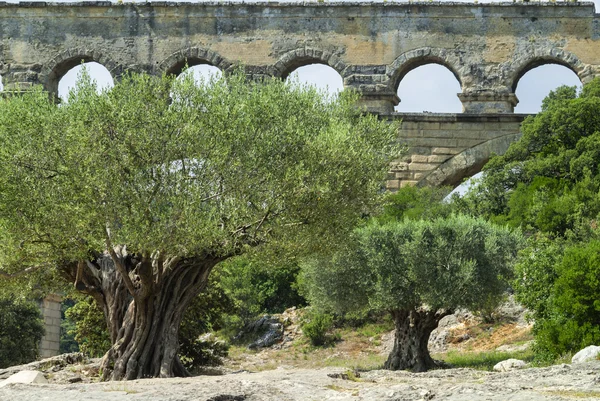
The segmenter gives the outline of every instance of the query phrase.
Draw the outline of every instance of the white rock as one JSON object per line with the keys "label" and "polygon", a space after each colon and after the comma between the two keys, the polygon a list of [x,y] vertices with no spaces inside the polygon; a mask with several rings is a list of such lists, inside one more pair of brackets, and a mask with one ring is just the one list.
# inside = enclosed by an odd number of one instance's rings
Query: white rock
{"label": "white rock", "polygon": [[458,320],[457,316],[453,314],[454,315],[448,315],[444,317],[440,320],[438,324],[438,328],[444,328],[453,327],[459,325],[460,323]]}
{"label": "white rock", "polygon": [[516,359],[507,359],[496,364],[493,368],[494,371],[501,372],[505,372],[513,370],[518,369],[524,368],[527,364],[524,361]]}
{"label": "white rock", "polygon": [[572,358],[572,363],[580,363],[590,361],[596,359],[600,353],[600,346],[591,345],[581,350],[575,354]]}
{"label": "white rock", "polygon": [[10,376],[5,380],[0,383],[0,387],[3,387],[11,383],[15,383],[30,384],[35,383],[42,384],[49,383],[41,372],[35,371],[24,370]]}

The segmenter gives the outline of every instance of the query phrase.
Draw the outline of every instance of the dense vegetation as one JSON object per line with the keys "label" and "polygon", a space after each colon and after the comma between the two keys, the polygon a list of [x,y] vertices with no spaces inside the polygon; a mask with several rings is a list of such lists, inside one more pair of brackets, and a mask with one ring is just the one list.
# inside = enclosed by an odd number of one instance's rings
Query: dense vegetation
{"label": "dense vegetation", "polygon": [[598,221],[600,207],[600,79],[596,79],[584,86],[579,95],[574,88],[562,87],[551,93],[544,101],[541,113],[526,120],[522,128],[523,137],[511,146],[505,155],[493,158],[485,167],[484,179],[463,199],[458,201],[463,209],[497,222],[523,228],[529,237],[528,246],[522,253],[516,268],[516,279],[514,283],[517,299],[530,309],[535,320],[534,332],[536,338],[535,349],[538,359],[548,361],[586,346],[600,342],[600,305],[598,298],[600,287],[598,264],[600,256]]}
{"label": "dense vegetation", "polygon": [[23,301],[13,297],[11,298],[0,298],[0,368],[3,368],[30,362],[38,356],[38,345],[44,333],[43,322],[40,315],[40,310],[38,306],[30,302]]}

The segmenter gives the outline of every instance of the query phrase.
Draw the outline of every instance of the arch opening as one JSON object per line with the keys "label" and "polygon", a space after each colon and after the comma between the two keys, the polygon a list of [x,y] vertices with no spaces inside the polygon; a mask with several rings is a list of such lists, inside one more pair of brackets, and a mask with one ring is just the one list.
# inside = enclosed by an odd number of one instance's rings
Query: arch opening
{"label": "arch opening", "polygon": [[462,92],[460,79],[454,71],[443,63],[436,61],[424,60],[407,67],[399,74],[397,92],[400,102],[394,109],[398,112],[424,112],[447,113],[462,113],[462,104],[457,95],[458,93]]}
{"label": "arch opening", "polygon": [[197,84],[209,82],[212,80],[221,78],[223,74],[221,69],[213,65],[205,63],[200,64],[196,64],[187,68],[185,68],[178,74],[177,79],[181,79],[182,77],[191,75],[194,80]]}
{"label": "arch opening", "polygon": [[[194,71],[194,76],[195,74],[201,74],[197,76],[203,76],[209,71],[217,71],[222,72],[222,69],[218,67],[204,59],[193,57],[187,57],[177,61],[171,66],[166,70],[167,75],[171,74],[176,76],[180,76],[183,72],[188,71]],[[199,71],[199,73],[195,72],[195,71]]]}
{"label": "arch opening", "polygon": [[302,65],[290,71],[284,77],[287,81],[312,86],[333,96],[337,95],[339,93],[344,90],[343,78],[334,68],[322,63],[312,63],[308,64]]}
{"label": "arch opening", "polygon": [[536,113],[540,112],[543,99],[553,90],[564,85],[571,86],[575,86],[580,90],[582,86],[581,80],[573,69],[565,63],[552,60],[538,60],[531,63],[518,74],[513,84],[513,90],[519,100],[519,102],[515,108],[515,113]]}
{"label": "arch opening", "polygon": [[451,199],[454,194],[457,194],[460,198],[465,194],[475,185],[477,185],[478,182],[482,177],[484,173],[480,171],[472,175],[468,175],[464,177],[458,185],[455,185],[453,190],[448,194],[446,198],[447,200]]}
{"label": "arch opening", "polygon": [[83,71],[84,67],[92,79],[96,83],[98,91],[115,86],[114,85],[114,81],[112,76],[106,67],[94,61],[79,63],[68,63],[72,66],[68,69],[62,68],[54,71],[65,71],[62,75],[57,74],[56,87],[56,91],[55,92],[60,100],[64,102],[68,101],[68,99],[70,92],[75,86]]}

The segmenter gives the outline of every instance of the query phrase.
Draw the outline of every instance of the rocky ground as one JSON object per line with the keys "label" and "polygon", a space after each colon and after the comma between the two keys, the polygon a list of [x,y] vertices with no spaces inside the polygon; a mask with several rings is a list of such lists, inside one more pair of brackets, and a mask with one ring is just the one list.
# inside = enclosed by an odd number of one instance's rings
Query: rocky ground
{"label": "rocky ground", "polygon": [[525,401],[550,400],[600,400],[600,360],[589,363],[526,369],[502,373],[478,371],[467,369],[456,369],[440,370],[417,374],[405,372],[393,372],[377,370],[355,374],[345,374],[341,368],[311,369],[278,369],[253,373],[245,372],[214,376],[205,376],[183,379],[152,379],[123,382],[57,384],[11,384],[0,388],[0,400],[13,401],[69,400],[128,401],[136,400],[153,401],[263,401],[356,400],[407,401],[430,400],[521,400]]}
{"label": "rocky ground", "polygon": [[[80,354],[70,354],[7,369],[0,370],[0,401],[83,400],[127,401],[131,400],[224,401],[267,401],[375,400],[380,401],[459,400],[600,400],[600,359],[587,363],[565,364],[542,368],[528,368],[499,373],[468,369],[444,369],[425,373],[393,372],[376,369],[386,359],[393,333],[385,332],[385,325],[348,330],[341,333],[341,339],[333,346],[322,348],[310,347],[302,336],[299,325],[301,312],[292,309],[277,317],[284,329],[274,346],[255,350],[240,347],[233,349],[222,367],[206,370],[203,375],[184,379],[151,379],[123,382],[97,383],[99,360],[87,360]],[[446,318],[432,335],[429,348],[438,358],[448,351],[475,352],[490,350],[513,350],[529,346],[529,325],[522,319],[523,311],[509,301],[504,318],[505,324],[485,325],[470,313],[460,312]],[[8,384],[3,380],[16,372],[25,370],[41,372],[43,384]]]}

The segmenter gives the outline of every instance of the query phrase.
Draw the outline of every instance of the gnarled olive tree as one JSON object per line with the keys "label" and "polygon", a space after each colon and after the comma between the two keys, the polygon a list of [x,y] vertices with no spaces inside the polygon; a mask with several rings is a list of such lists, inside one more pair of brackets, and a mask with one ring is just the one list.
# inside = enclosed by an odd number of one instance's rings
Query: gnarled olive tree
{"label": "gnarled olive tree", "polygon": [[353,107],[355,96],[342,94],[337,100],[327,99],[315,91],[273,80],[249,83],[241,73],[201,86],[191,79],[158,78],[142,75],[128,75],[111,90],[98,93],[88,78],[83,80],[65,103],[57,107],[41,89],[0,101],[0,275],[7,276],[38,268],[55,268],[80,290],[94,297],[104,312],[113,345],[102,361],[103,379],[129,379],[187,374],[177,357],[179,323],[188,304],[202,290],[213,267],[219,262],[272,242],[291,243],[306,249],[323,246],[330,237],[344,232],[356,218],[373,207],[381,189],[390,158],[397,155],[397,126],[358,113]]}

